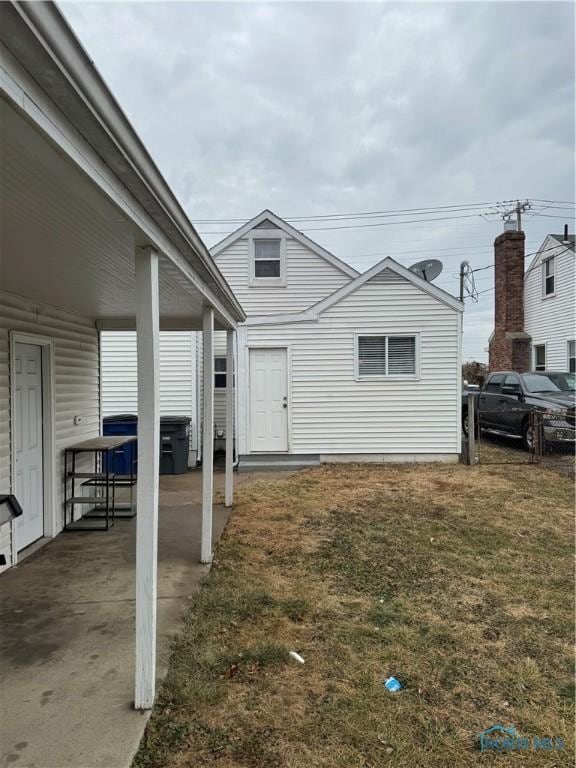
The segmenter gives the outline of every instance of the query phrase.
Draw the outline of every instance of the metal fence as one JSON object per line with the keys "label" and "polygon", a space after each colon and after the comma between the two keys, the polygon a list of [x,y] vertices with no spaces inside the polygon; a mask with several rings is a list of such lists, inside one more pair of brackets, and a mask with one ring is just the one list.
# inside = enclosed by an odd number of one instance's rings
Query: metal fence
{"label": "metal fence", "polygon": [[[515,414],[504,414],[498,411],[477,413],[470,406],[463,443],[463,458],[466,463],[497,464],[534,464],[559,469],[567,473],[574,472],[576,466],[575,457],[576,428],[572,422],[574,415],[563,411],[533,411]],[[507,416],[511,420],[508,425],[504,420]]]}
{"label": "metal fence", "polygon": [[558,411],[548,412],[537,412],[535,420],[535,430],[536,454],[538,462],[544,466],[558,469],[572,474],[576,468],[575,455],[575,438],[576,432],[573,413]]}

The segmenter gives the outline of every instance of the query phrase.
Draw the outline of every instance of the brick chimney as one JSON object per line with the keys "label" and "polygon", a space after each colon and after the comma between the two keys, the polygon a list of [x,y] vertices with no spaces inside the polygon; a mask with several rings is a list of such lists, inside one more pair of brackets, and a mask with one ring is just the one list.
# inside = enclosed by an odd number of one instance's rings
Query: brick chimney
{"label": "brick chimney", "polygon": [[524,330],[524,298],[525,232],[508,230],[499,235],[494,242],[495,274],[495,328],[489,344],[489,371],[508,370],[523,372],[530,368],[530,337]]}

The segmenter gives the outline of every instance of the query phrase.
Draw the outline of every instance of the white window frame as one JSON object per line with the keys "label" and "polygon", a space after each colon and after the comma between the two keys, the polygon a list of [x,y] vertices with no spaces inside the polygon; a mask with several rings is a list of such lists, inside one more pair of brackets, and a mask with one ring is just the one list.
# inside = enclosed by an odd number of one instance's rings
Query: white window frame
{"label": "white window frame", "polygon": [[[226,365],[227,361],[227,357],[224,355],[215,355],[214,360],[214,390],[219,391],[226,390],[227,384],[227,379],[228,373],[227,368],[223,371],[216,370],[216,360],[223,360]],[[216,385],[216,376],[225,376],[225,381],[224,386],[220,387]]]}
{"label": "white window frame", "polygon": [[[278,229],[255,229],[250,232],[248,236],[249,252],[249,283],[250,287],[285,287],[287,282],[286,279],[286,233]],[[280,277],[255,277],[255,247],[254,243],[256,239],[276,240],[280,240]]]}
{"label": "white window frame", "polygon": [[[549,298],[554,296],[556,292],[556,279],[555,256],[551,256],[542,262],[542,298]],[[554,290],[548,293],[546,291],[546,283],[547,277],[553,277]],[[547,276],[546,272],[548,264],[552,265],[551,266],[552,274]]]}
{"label": "white window frame", "polygon": [[[571,373],[570,364],[571,359],[576,359],[576,339],[571,339],[567,341],[567,371]],[[574,354],[571,353],[570,345],[574,345]],[[575,363],[575,373],[576,371],[576,361]]]}
{"label": "white window frame", "polygon": [[[532,367],[534,371],[541,372],[546,370],[547,360],[547,353],[546,342],[533,344],[533,363]],[[544,364],[543,368],[537,368],[537,348],[544,348]]]}
{"label": "white window frame", "polygon": [[[369,330],[354,333],[354,377],[356,381],[400,380],[415,381],[420,379],[420,332],[401,332]],[[366,336],[380,336],[388,338],[415,338],[415,374],[378,374],[370,375],[360,374],[359,369],[359,338]],[[388,365],[387,354],[387,343],[386,346],[386,366]]]}

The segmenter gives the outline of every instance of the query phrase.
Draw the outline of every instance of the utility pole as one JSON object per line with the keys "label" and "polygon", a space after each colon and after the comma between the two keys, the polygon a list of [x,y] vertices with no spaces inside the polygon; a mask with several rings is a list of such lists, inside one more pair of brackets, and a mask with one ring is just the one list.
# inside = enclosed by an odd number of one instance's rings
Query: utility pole
{"label": "utility pole", "polygon": [[469,267],[469,261],[462,261],[460,266],[459,281],[460,288],[459,293],[459,298],[462,303],[464,300],[464,286],[465,276]]}
{"label": "utility pole", "polygon": [[511,215],[515,214],[516,218],[516,229],[518,232],[522,231],[522,213],[527,210],[531,208],[530,202],[527,200],[521,202],[517,199],[515,207],[504,211],[502,214],[502,218],[507,221]]}
{"label": "utility pole", "polygon": [[522,231],[521,220],[521,215],[524,209],[526,208],[523,206],[528,206],[527,202],[521,205],[519,201],[518,200],[516,208],[517,230],[518,232]]}

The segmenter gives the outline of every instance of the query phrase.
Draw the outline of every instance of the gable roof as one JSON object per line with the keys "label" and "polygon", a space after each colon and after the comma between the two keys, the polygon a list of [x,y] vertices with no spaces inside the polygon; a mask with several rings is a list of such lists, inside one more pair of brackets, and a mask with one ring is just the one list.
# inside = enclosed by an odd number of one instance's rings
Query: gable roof
{"label": "gable roof", "polygon": [[565,239],[563,234],[551,234],[547,236],[558,241],[560,244],[565,245],[569,249],[573,251],[575,250],[575,243],[576,237],[574,234],[568,235],[567,242]]}
{"label": "gable roof", "polygon": [[352,281],[341,287],[324,299],[309,308],[306,312],[315,312],[319,314],[348,296],[369,281],[381,276],[383,272],[389,271],[393,277],[403,278],[417,287],[453,309],[460,311],[464,311],[464,304],[458,299],[432,283],[425,280],[409,269],[401,265],[390,257],[386,257]]}
{"label": "gable roof", "polygon": [[464,303],[444,290],[425,280],[410,270],[404,267],[390,257],[386,257],[364,273],[335,291],[320,301],[301,312],[285,313],[274,316],[249,316],[246,321],[246,325],[260,325],[281,324],[317,320],[322,313],[354,292],[369,281],[378,282],[400,282],[406,280],[420,289],[456,311],[464,312]]}
{"label": "gable roof", "polygon": [[268,221],[274,227],[282,230],[316,254],[350,277],[355,278],[359,275],[358,271],[338,258],[269,210],[266,209],[212,247],[209,251],[214,258],[223,250],[253,229],[261,227]]}
{"label": "gable roof", "polygon": [[568,235],[568,242],[565,241],[563,234],[548,234],[525,270],[524,279],[531,273],[533,268],[544,255],[545,253],[555,251],[550,255],[558,256],[570,251],[574,254],[575,250],[575,234]]}

